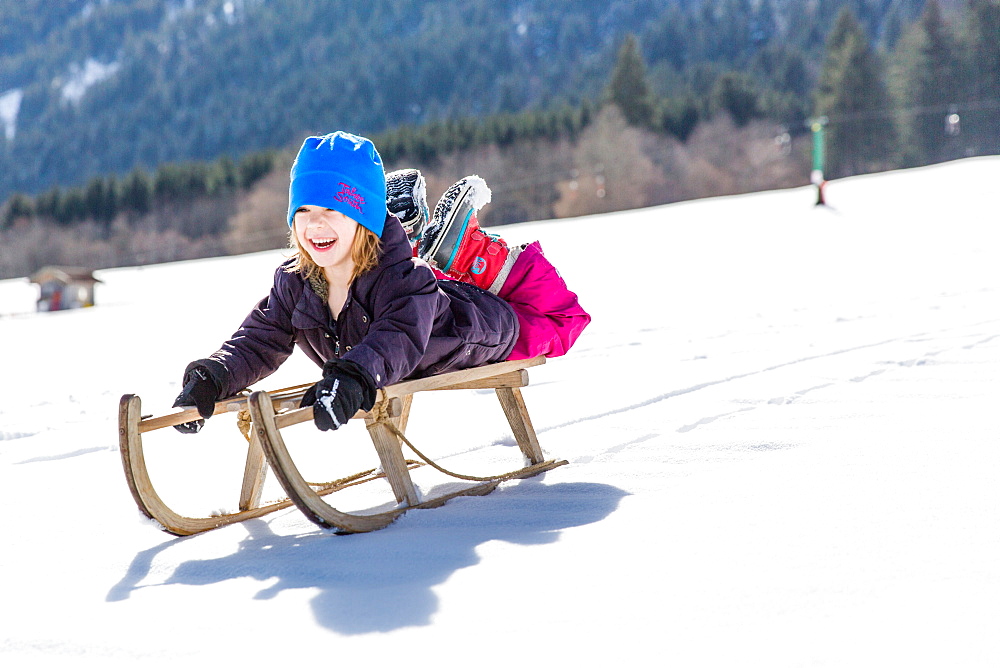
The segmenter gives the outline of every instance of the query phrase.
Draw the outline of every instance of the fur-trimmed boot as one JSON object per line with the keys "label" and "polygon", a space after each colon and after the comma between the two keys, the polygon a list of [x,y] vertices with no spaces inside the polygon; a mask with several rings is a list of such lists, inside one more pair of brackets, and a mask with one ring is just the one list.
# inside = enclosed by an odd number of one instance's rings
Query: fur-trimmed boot
{"label": "fur-trimmed boot", "polygon": [[491,201],[491,191],[482,178],[472,175],[459,180],[444,193],[435,208],[430,223],[425,230],[419,249],[419,256],[451,278],[476,285],[495,294],[500,291],[521,248],[510,249],[499,236],[486,233],[479,227],[477,211]]}
{"label": "fur-trimmed boot", "polygon": [[399,219],[407,235],[415,254],[429,217],[429,213],[426,196],[426,183],[422,174],[416,169],[409,168],[391,172],[386,175],[386,186],[387,190],[386,201],[387,210]]}

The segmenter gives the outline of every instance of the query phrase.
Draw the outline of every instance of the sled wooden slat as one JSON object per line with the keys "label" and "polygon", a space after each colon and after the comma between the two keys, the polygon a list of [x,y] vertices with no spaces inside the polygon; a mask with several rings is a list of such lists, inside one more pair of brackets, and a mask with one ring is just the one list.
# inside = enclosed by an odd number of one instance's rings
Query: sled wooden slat
{"label": "sled wooden slat", "polygon": [[531,422],[522,396],[518,388],[496,388],[496,393],[514,434],[516,440],[523,454],[533,464],[539,464],[544,458]]}
{"label": "sled wooden slat", "polygon": [[[305,422],[313,419],[313,406],[309,406],[302,408],[296,408],[288,412],[276,414],[274,418],[279,428],[284,428]],[[387,401],[387,411],[390,416],[397,416],[401,414],[402,410],[402,398],[394,397]],[[351,419],[366,419],[370,417],[370,413],[365,411],[358,411]]]}
{"label": "sled wooden slat", "polygon": [[[343,532],[364,532],[383,528],[408,509],[436,507],[457,496],[487,494],[504,481],[531,476],[567,463],[553,460],[545,461],[519,389],[529,384],[526,369],[546,362],[544,356],[531,359],[504,362],[399,383],[379,390],[375,406],[369,412],[359,411],[353,418],[365,420],[382,467],[321,485],[306,483],[286,448],[281,429],[313,419],[312,407],[297,409],[300,399],[311,384],[226,399],[216,404],[216,413],[244,411],[240,417],[250,416],[247,457],[237,512],[202,518],[185,517],[171,510],[154,489],[146,468],[141,435],[150,431],[199,419],[195,408],[184,408],[161,416],[142,418],[140,397],[123,395],[119,411],[119,438],[123,466],[132,496],[140,510],[173,534],[187,535],[258,517],[294,505],[316,524]],[[409,472],[422,463],[404,460],[401,436],[406,430],[414,393],[459,389],[494,389],[517,442],[529,465],[511,472],[477,479],[477,483],[435,498],[422,500]],[[348,513],[337,510],[322,498],[333,492],[377,479],[387,479],[397,503],[393,510],[366,514]],[[263,482],[270,467],[289,498],[260,506]]]}
{"label": "sled wooden slat", "polygon": [[[196,407],[185,407],[161,416],[144,418],[139,425],[139,432],[143,433],[200,419],[200,415]],[[221,401],[216,404],[214,415],[235,412],[246,409],[247,405],[247,397],[237,397]],[[273,402],[283,409],[297,409],[299,401],[304,394],[304,390],[295,394],[286,394],[276,400],[272,397]],[[351,419],[364,419],[369,415],[366,411],[360,411]],[[297,424],[297,421],[290,424]]]}
{"label": "sled wooden slat", "polygon": [[540,365],[545,363],[545,357],[541,356],[530,359],[501,362],[414,380],[406,381],[384,388],[385,396],[403,396],[422,391],[442,389],[461,389],[465,383],[481,380]]}
{"label": "sled wooden slat", "polygon": [[434,389],[442,391],[464,389],[483,389],[516,388],[524,387],[528,385],[528,375],[526,369],[519,369],[508,373],[486,378],[469,381]]}
{"label": "sled wooden slat", "polygon": [[[200,415],[195,407],[185,407],[164,415],[143,419],[139,424],[139,432],[143,433],[166,427],[193,421],[200,419]],[[215,414],[219,414],[231,412],[236,412],[245,408],[245,398],[218,402],[215,407]]]}
{"label": "sled wooden slat", "polygon": [[239,510],[244,511],[259,506],[267,469],[267,461],[256,432],[251,429],[248,444],[248,452],[244,471],[244,475],[239,502]]}

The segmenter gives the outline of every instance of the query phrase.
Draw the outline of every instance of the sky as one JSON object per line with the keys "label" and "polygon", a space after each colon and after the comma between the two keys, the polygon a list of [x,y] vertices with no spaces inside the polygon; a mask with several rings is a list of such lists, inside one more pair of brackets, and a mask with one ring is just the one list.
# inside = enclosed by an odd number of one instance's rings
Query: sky
{"label": "sky", "polygon": [[[0,390],[0,500],[6,510],[0,540],[0,661],[5,665],[171,665],[190,659],[242,664],[363,661],[373,665],[531,665],[824,666],[993,666],[1000,662],[1000,500],[997,410],[1000,393],[1000,277],[993,191],[1000,179],[1000,158],[990,157],[830,182],[821,208],[811,187],[688,202],[627,212],[508,226],[498,230],[513,244],[537,239],[595,319],[570,353],[533,370],[523,394],[544,452],[570,463],[534,478],[505,483],[489,496],[457,498],[441,508],[411,511],[382,531],[345,537],[317,528],[294,508],[192,537],[170,536],[138,512],[126,485],[117,444],[117,408],[122,394],[138,394],[147,414],[168,413],[186,363],[213,352],[265,292],[284,251],[100,272],[94,308],[35,314],[35,288],[24,279],[0,281],[0,337],[5,381]],[[219,415],[194,437],[166,429],[145,435],[146,458],[157,492],[177,511],[200,516],[236,508],[246,446],[229,415]],[[520,453],[489,390],[419,394],[406,432],[413,442],[448,468],[479,475],[520,466]],[[333,479],[363,468],[375,455],[361,423],[323,434],[307,423],[287,430],[286,440],[307,479]],[[318,369],[298,353],[256,389],[276,389],[318,379]],[[393,500],[381,480],[334,503],[341,509],[383,507]],[[413,478],[424,494],[448,483],[421,469]],[[283,496],[270,474],[264,500]]]}

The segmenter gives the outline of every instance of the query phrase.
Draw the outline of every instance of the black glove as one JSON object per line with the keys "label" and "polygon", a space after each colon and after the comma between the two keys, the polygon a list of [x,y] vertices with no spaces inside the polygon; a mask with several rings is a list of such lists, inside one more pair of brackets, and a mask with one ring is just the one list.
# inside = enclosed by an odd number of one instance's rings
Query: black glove
{"label": "black glove", "polygon": [[[205,424],[205,419],[209,418],[214,414],[215,404],[221,397],[220,381],[218,371],[209,367],[206,363],[210,360],[199,360],[188,365],[184,374],[182,391],[175,400],[173,407],[195,406],[203,419],[180,424],[173,426],[182,433],[198,433]],[[213,364],[221,366],[217,361]]]}
{"label": "black glove", "polygon": [[313,406],[314,422],[321,431],[334,430],[342,426],[357,413],[359,409],[370,410],[374,404],[376,387],[369,374],[357,364],[346,360],[330,360],[323,366],[323,379],[307,390],[300,403],[300,407]]}

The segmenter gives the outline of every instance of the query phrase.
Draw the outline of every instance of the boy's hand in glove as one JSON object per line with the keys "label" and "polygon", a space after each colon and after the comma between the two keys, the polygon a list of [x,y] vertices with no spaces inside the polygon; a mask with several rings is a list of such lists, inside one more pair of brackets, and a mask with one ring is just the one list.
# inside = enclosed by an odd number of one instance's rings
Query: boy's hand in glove
{"label": "boy's hand in glove", "polygon": [[314,421],[318,429],[324,431],[337,429],[345,424],[356,414],[359,409],[370,410],[375,400],[375,386],[368,373],[355,363],[344,360],[330,360],[324,366],[324,378],[308,390],[301,401],[300,407],[313,406]]}
{"label": "boy's hand in glove", "polygon": [[204,360],[199,360],[188,365],[183,378],[184,387],[174,402],[173,407],[180,407],[195,406],[203,419],[180,424],[173,426],[182,433],[198,433],[205,424],[205,420],[213,415],[216,402],[221,398],[219,384],[209,367],[203,364]]}

